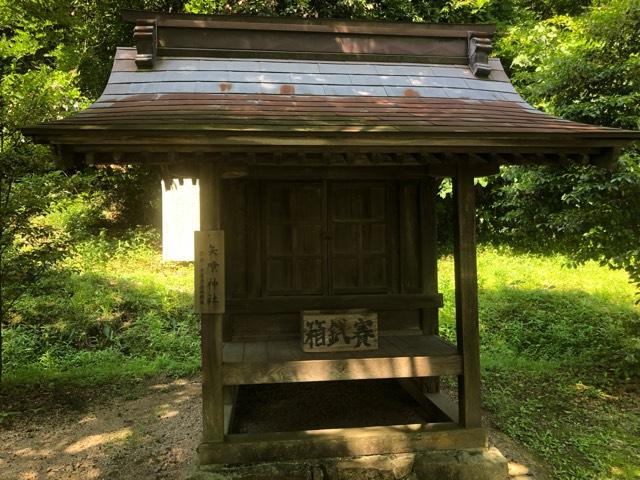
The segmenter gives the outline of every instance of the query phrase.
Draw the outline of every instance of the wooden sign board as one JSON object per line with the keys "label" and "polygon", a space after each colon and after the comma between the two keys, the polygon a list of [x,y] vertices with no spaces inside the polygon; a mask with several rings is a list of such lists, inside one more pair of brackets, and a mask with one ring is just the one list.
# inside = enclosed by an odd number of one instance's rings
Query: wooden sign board
{"label": "wooden sign board", "polygon": [[221,229],[213,231],[195,231],[195,290],[194,295],[195,309],[196,313],[205,313],[218,314],[225,313],[225,276],[224,233]]}
{"label": "wooden sign board", "polygon": [[303,311],[301,316],[302,348],[304,352],[324,352],[372,350],[378,350],[378,318],[377,313],[366,310],[345,310],[343,311]]}

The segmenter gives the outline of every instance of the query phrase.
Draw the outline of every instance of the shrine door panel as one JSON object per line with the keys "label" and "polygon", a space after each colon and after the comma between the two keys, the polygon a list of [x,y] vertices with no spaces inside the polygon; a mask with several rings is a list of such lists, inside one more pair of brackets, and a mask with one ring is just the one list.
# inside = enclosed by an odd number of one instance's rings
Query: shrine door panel
{"label": "shrine door panel", "polygon": [[324,292],[324,260],[322,235],[324,227],[324,204],[323,185],[319,183],[269,183],[265,185],[265,218],[264,222],[265,228],[264,254],[265,262],[264,290],[266,295],[299,295],[320,294]]}
{"label": "shrine door panel", "polygon": [[333,293],[387,293],[391,290],[389,270],[389,226],[387,220],[387,186],[383,184],[370,184],[335,182],[328,185],[328,196],[329,212],[328,225],[330,241],[329,257],[331,272],[331,289]]}

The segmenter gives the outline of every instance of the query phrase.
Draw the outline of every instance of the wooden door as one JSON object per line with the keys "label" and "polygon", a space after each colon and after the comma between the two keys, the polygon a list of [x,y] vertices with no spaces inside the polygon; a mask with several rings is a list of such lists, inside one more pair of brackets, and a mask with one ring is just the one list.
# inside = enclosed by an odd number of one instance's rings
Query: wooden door
{"label": "wooden door", "polygon": [[265,296],[282,295],[318,295],[370,293],[388,293],[392,291],[391,284],[390,265],[392,253],[390,238],[392,234],[388,216],[390,196],[388,184],[381,182],[269,182],[264,185],[264,292]]}
{"label": "wooden door", "polygon": [[328,255],[331,274],[331,292],[335,294],[346,293],[388,293],[391,289],[388,208],[388,184],[382,183],[331,182],[327,189],[329,206],[328,225],[330,244]]}
{"label": "wooden door", "polygon": [[265,228],[264,256],[265,260],[264,291],[265,295],[297,295],[322,294],[325,290],[325,257],[323,245],[323,234],[325,221],[324,194],[324,185],[320,182],[266,183],[265,188],[265,216],[264,220]]}

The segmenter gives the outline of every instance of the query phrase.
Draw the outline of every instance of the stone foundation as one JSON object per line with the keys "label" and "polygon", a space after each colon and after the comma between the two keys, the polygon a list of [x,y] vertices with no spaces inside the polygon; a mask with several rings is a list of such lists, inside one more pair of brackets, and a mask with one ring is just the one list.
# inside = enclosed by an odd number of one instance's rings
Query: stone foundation
{"label": "stone foundation", "polygon": [[497,448],[484,449],[426,452],[391,455],[377,455],[349,458],[335,458],[312,460],[302,460],[295,462],[275,462],[251,465],[227,466],[200,466],[187,480],[504,480],[508,478],[507,461]]}

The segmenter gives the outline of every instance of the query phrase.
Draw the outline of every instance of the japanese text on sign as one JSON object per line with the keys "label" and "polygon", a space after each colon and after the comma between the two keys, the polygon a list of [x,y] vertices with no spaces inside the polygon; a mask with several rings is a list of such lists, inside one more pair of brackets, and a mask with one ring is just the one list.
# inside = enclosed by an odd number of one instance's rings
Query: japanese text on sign
{"label": "japanese text on sign", "polygon": [[225,309],[224,266],[224,231],[197,231],[195,235],[195,311],[201,313],[224,313]]}
{"label": "japanese text on sign", "polygon": [[354,310],[339,312],[329,312],[307,311],[302,313],[302,342],[303,350],[309,352],[357,350],[374,350],[378,348],[378,335],[377,314],[368,311]]}

